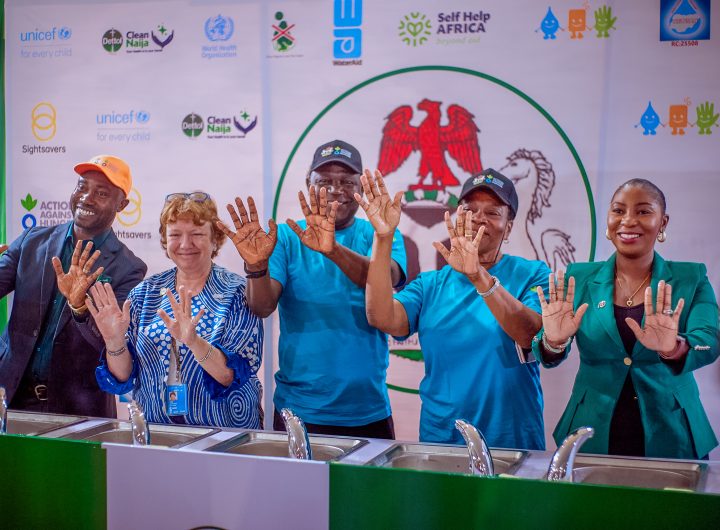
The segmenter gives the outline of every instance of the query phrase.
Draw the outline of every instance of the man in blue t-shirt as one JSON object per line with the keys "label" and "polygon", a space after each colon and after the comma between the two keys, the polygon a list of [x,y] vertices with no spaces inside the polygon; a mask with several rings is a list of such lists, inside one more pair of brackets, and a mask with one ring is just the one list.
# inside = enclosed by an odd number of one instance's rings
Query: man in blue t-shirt
{"label": "man in blue t-shirt", "polygon": [[[277,227],[271,218],[268,234],[260,227],[253,199],[248,197],[249,216],[241,199],[235,199],[239,215],[232,206],[227,206],[237,231],[225,230],[244,260],[248,282],[247,297],[251,311],[264,318],[279,306],[279,369],[276,375],[274,430],[285,430],[279,410],[288,408],[304,420],[308,432],[380,438],[394,438],[394,428],[385,380],[389,354],[386,334],[368,324],[365,307],[365,286],[375,230],[368,221],[354,217],[359,207],[354,196],[362,194],[360,179],[363,169],[360,153],[350,144],[336,139],[317,148],[306,179],[309,203],[301,191],[299,197],[305,220],[298,223],[288,218],[287,224]],[[393,286],[404,284],[406,261],[404,243],[399,230],[393,229],[387,273]]]}
{"label": "man in blue t-shirt", "polygon": [[488,169],[466,181],[461,192],[455,225],[451,222],[449,211],[444,214],[452,248],[434,242],[435,247],[449,264],[440,270],[423,273],[394,298],[386,269],[390,258],[391,236],[400,219],[400,194],[391,199],[379,174],[363,176],[362,182],[366,199],[360,202],[377,233],[367,283],[367,316],[371,324],[399,338],[418,332],[425,362],[425,375],[420,386],[421,401],[420,440],[429,442],[462,443],[462,437],[454,427],[455,419],[464,419],[478,428],[492,447],[544,449],[543,404],[538,365],[528,354],[533,336],[541,327],[540,309],[535,289],[547,285],[550,271],[544,263],[502,254],[501,245],[509,236],[518,205],[518,197],[511,180],[494,170]]}

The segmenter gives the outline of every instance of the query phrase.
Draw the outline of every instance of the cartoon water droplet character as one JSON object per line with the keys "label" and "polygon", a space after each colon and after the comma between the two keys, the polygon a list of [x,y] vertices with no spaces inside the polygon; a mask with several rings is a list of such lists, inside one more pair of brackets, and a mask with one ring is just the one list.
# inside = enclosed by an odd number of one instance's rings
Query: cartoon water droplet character
{"label": "cartoon water droplet character", "polygon": [[594,11],[595,23],[595,28],[597,31],[597,38],[609,38],[609,29],[616,29],[614,25],[618,17],[612,17],[612,8],[608,6],[603,6]]}
{"label": "cartoon water droplet character", "polygon": [[720,125],[717,124],[720,114],[716,114],[714,111],[714,104],[708,101],[696,107],[697,119],[696,125],[699,129],[698,133],[701,135],[707,134],[708,135],[712,134],[712,126],[718,127]]}
{"label": "cartoon water droplet character", "polygon": [[571,32],[570,39],[583,39],[583,32],[592,29],[586,26],[586,9],[570,9],[568,13],[568,30]]}
{"label": "cartoon water droplet character", "polygon": [[543,19],[539,28],[534,31],[536,32],[540,30],[545,35],[543,36],[544,40],[551,39],[556,39],[556,34],[559,29],[564,31],[565,30],[559,26],[559,21],[552,11],[551,7],[548,7],[547,13]]}
{"label": "cartoon water droplet character", "polygon": [[659,116],[652,106],[650,101],[646,109],[642,115],[639,123],[634,126],[636,128],[641,125],[644,128],[643,135],[656,135],[656,130],[659,125],[666,126],[660,122],[660,118]]}
{"label": "cartoon water droplet character", "polygon": [[669,115],[668,124],[672,130],[671,135],[685,135],[685,128],[688,127],[688,105],[670,105],[669,110]]}
{"label": "cartoon water droplet character", "polygon": [[668,21],[668,25],[674,34],[681,35],[687,35],[694,34],[699,28],[703,21],[694,3],[687,0],[681,0],[674,9],[671,10],[671,15]]}

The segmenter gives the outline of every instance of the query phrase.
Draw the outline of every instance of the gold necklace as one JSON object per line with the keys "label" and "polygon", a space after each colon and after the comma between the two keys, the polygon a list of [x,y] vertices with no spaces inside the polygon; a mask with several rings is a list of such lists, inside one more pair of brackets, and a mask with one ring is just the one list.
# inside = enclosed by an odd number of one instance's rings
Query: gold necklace
{"label": "gold necklace", "polygon": [[[640,284],[630,296],[626,300],[626,306],[630,308],[633,304],[633,299],[634,297],[650,277],[651,275],[651,270]],[[620,278],[616,272],[616,278],[621,288],[624,289],[622,282]]]}

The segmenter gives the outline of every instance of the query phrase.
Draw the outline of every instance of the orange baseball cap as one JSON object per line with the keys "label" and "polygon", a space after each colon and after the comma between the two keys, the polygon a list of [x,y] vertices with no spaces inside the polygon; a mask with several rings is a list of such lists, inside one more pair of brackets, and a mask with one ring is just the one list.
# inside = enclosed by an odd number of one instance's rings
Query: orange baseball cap
{"label": "orange baseball cap", "polygon": [[132,178],[128,164],[120,158],[110,155],[99,155],[86,162],[77,164],[74,168],[75,172],[81,175],[88,171],[99,171],[105,175],[111,183],[122,190],[127,198],[133,185]]}

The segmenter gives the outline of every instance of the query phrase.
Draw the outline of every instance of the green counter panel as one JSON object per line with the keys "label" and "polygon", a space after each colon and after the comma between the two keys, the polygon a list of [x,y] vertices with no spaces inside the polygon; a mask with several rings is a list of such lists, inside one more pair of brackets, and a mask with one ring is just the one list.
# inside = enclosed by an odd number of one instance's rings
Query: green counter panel
{"label": "green counter panel", "polygon": [[681,528],[720,529],[720,496],[682,492],[572,484],[550,483],[542,481],[508,478],[485,478],[408,470],[330,464],[330,529],[464,529],[584,529],[649,528],[658,529]]}
{"label": "green counter panel", "polygon": [[99,443],[8,435],[0,436],[0,528],[42,528],[63,529],[106,528],[106,461],[104,451]]}

